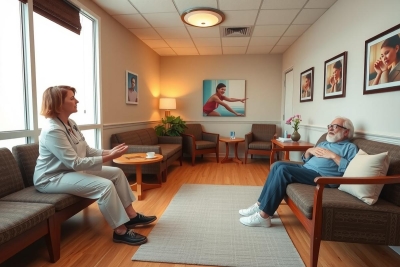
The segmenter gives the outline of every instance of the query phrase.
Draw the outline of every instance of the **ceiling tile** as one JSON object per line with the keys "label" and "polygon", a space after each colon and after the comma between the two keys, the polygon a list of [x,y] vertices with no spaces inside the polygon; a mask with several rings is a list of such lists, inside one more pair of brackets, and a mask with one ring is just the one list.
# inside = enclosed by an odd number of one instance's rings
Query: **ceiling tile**
{"label": "ceiling tile", "polygon": [[190,39],[165,39],[165,40],[170,47],[193,47],[194,49],[195,45],[192,43],[194,42]]}
{"label": "ceiling tile", "polygon": [[309,0],[305,7],[306,8],[329,8],[338,0]]}
{"label": "ceiling tile", "polygon": [[204,37],[220,37],[220,28],[218,27],[213,27],[203,28],[187,26],[186,27],[190,34],[193,38]]}
{"label": "ceiling tile", "polygon": [[257,19],[256,25],[273,25],[286,24],[290,24],[296,16],[299,13],[300,9],[293,9],[289,10],[261,10]]}
{"label": "ceiling tile", "polygon": [[232,37],[228,38],[222,38],[222,44],[224,47],[229,46],[242,46],[247,47],[248,43],[249,43],[250,37]]}
{"label": "ceiling tile", "polygon": [[219,0],[219,6],[220,10],[224,11],[227,10],[258,10],[260,6],[261,2],[261,0],[250,0],[252,1],[246,0]]}
{"label": "ceiling tile", "polygon": [[247,50],[246,54],[267,54],[271,51],[274,46],[270,45],[272,46],[249,46]]}
{"label": "ceiling tile", "polygon": [[298,37],[281,37],[281,38],[276,45],[278,46],[280,45],[282,46],[287,45],[289,46],[294,43],[295,39],[296,41]]}
{"label": "ceiling tile", "polygon": [[312,25],[291,25],[286,31],[283,36],[300,36]]}
{"label": "ceiling tile", "polygon": [[198,50],[200,55],[222,55],[222,49],[219,45],[219,47],[197,47]]}
{"label": "ceiling tile", "polygon": [[170,48],[154,48],[153,50],[161,56],[176,56],[177,54]]}
{"label": "ceiling tile", "polygon": [[164,48],[169,47],[167,43],[164,40],[161,39],[157,40],[141,40],[151,48]]}
{"label": "ceiling tile", "polygon": [[259,36],[282,36],[282,35],[288,27],[290,25],[258,25],[254,27],[252,36],[254,37]]}
{"label": "ceiling tile", "polygon": [[214,47],[221,46],[221,39],[219,38],[194,38],[193,40],[197,48],[198,47]]}
{"label": "ceiling tile", "polygon": [[328,9],[303,9],[296,18],[293,22],[293,24],[312,24],[318,20],[326,11]]}
{"label": "ceiling tile", "polygon": [[188,9],[193,8],[199,7],[203,7],[218,8],[217,1],[218,0],[174,0],[175,4],[178,9],[179,13],[181,14]]}
{"label": "ceiling tile", "polygon": [[246,52],[247,47],[223,47],[223,54],[245,54]]}
{"label": "ceiling tile", "polygon": [[169,27],[184,26],[184,25],[178,13],[176,12],[174,13],[159,13],[143,14],[144,18],[150,23],[152,27]]}
{"label": "ceiling tile", "polygon": [[172,1],[168,0],[144,0],[146,1],[140,0],[129,0],[137,10],[141,13],[147,13],[168,12],[176,12],[176,9]]}
{"label": "ceiling tile", "polygon": [[138,12],[132,5],[129,1],[125,0],[116,0],[112,1],[106,0],[93,0],[96,4],[102,7],[107,13],[111,15],[124,14],[137,14]]}
{"label": "ceiling tile", "polygon": [[183,27],[179,27],[161,28],[155,28],[156,31],[160,34],[162,38],[174,39],[178,39],[183,38],[183,39],[187,38],[191,38],[190,37],[185,27],[181,26]]}
{"label": "ceiling tile", "polygon": [[129,30],[139,38],[143,40],[150,39],[159,39],[161,38],[159,34],[152,28],[142,28],[138,29],[131,29]]}
{"label": "ceiling tile", "polygon": [[225,17],[225,21],[219,25],[223,26],[245,26],[254,25],[257,16],[258,10],[248,10],[246,11],[224,11]]}
{"label": "ceiling tile", "polygon": [[274,46],[274,48],[272,49],[270,53],[273,54],[278,54],[283,53],[291,46],[287,45],[288,46],[284,45],[286,46]]}
{"label": "ceiling tile", "polygon": [[[298,9],[302,8],[307,1],[308,0],[264,0],[263,4],[261,8],[262,9]],[[320,0],[316,0],[318,1]]]}
{"label": "ceiling tile", "polygon": [[173,48],[175,47],[171,48],[175,51],[177,55],[199,55],[199,54],[196,48]]}
{"label": "ceiling tile", "polygon": [[280,37],[252,37],[250,41],[250,42],[249,46],[260,46],[275,45],[278,41]]}
{"label": "ceiling tile", "polygon": [[147,28],[151,27],[143,17],[139,14],[135,14],[131,15],[118,15],[112,16],[124,26],[129,29],[132,28]]}

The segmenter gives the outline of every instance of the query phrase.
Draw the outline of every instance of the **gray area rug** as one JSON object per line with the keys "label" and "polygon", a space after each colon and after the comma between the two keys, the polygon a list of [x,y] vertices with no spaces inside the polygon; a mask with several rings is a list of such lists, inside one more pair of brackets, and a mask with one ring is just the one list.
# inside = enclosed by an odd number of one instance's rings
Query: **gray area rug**
{"label": "gray area rug", "polygon": [[174,197],[164,213],[148,236],[148,243],[141,245],[131,260],[141,261],[207,265],[244,267],[249,266],[305,266],[289,237],[280,219],[276,215],[272,220],[272,227],[268,228],[254,227],[246,227],[240,223],[238,209],[246,208],[256,201],[263,187],[256,186],[204,185],[184,184]]}

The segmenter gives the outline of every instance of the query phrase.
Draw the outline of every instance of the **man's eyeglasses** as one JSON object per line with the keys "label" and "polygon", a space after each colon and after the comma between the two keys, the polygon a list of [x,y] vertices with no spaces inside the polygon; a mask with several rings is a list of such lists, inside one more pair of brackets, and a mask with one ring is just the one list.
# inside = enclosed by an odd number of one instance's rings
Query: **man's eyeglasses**
{"label": "man's eyeglasses", "polygon": [[330,125],[327,125],[328,130],[332,127],[335,131],[338,127],[346,130],[349,128],[347,128],[337,124],[329,124]]}

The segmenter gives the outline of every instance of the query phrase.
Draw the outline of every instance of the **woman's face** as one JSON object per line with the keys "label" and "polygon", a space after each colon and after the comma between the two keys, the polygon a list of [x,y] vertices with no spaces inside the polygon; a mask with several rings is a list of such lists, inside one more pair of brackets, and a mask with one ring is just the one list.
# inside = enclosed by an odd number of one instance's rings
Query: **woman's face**
{"label": "woman's face", "polygon": [[79,103],[80,102],[76,99],[74,94],[73,91],[69,90],[68,89],[67,94],[62,105],[62,111],[69,115],[77,112],[77,103]]}
{"label": "woman's face", "polygon": [[389,47],[382,47],[381,50],[381,58],[384,63],[389,66],[390,65],[396,62],[397,62],[397,54],[399,50],[399,45],[396,45],[395,48]]}
{"label": "woman's face", "polygon": [[305,89],[308,89],[310,86],[310,79],[306,78],[305,77],[304,83],[305,87],[304,85]]}
{"label": "woman's face", "polygon": [[337,80],[341,78],[341,69],[333,68],[333,74],[335,79]]}
{"label": "woman's face", "polygon": [[226,89],[226,87],[222,87],[218,89],[217,88],[217,93],[220,93],[218,94],[223,95],[225,93]]}

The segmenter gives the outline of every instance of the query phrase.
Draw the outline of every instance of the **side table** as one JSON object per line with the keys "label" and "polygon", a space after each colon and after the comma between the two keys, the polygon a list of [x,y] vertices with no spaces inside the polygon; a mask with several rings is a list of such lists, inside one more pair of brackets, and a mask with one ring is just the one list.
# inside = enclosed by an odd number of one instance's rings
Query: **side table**
{"label": "side table", "polygon": [[161,184],[147,184],[142,182],[142,172],[141,165],[153,163],[161,161],[163,158],[163,156],[159,154],[155,154],[155,158],[146,158],[146,153],[133,153],[131,154],[125,154],[120,157],[113,160],[113,162],[117,163],[118,164],[129,164],[136,165],[136,182],[135,184],[131,184],[131,189],[137,191],[138,196],[138,200],[142,200],[142,191],[143,191],[155,188],[161,187]]}
{"label": "side table", "polygon": [[292,151],[305,151],[309,148],[315,147],[314,146],[314,144],[306,142],[301,141],[295,142],[281,142],[276,139],[272,139],[271,142],[272,142],[272,146],[270,158],[270,166],[273,164],[274,160],[274,154],[280,151],[285,151],[284,160],[289,160],[289,152]]}
{"label": "side table", "polygon": [[[240,164],[244,163],[238,158],[237,150],[239,142],[243,142],[246,140],[243,138],[237,138],[233,139],[226,137],[220,137],[219,140],[220,141],[225,143],[226,145],[226,153],[225,157],[221,160],[221,164],[224,163],[228,162],[233,161]],[[234,144],[234,148],[235,154],[234,158],[229,158],[229,144],[232,143]]]}

